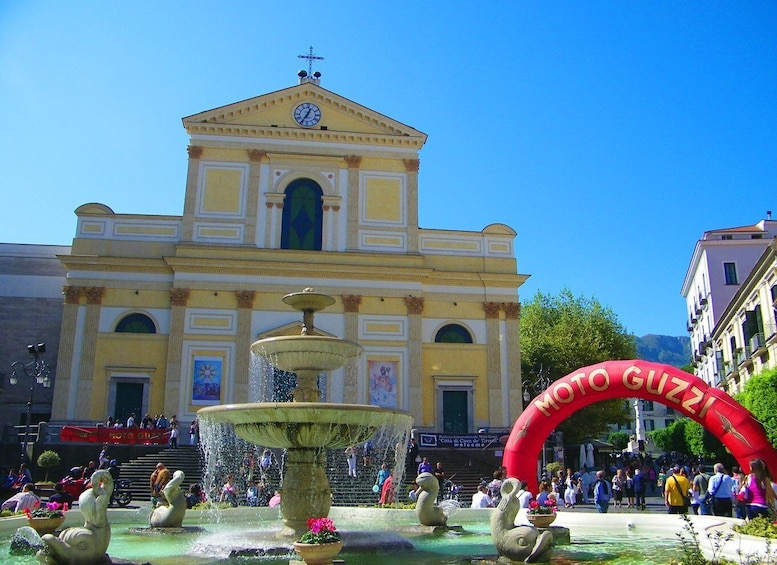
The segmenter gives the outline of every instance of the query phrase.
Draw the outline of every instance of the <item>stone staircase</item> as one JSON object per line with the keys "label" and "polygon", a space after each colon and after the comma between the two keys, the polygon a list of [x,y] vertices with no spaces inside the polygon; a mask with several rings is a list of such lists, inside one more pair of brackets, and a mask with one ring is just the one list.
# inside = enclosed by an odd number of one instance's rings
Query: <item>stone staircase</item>
{"label": "stone staircase", "polygon": [[[184,490],[194,483],[202,484],[203,464],[198,446],[182,445],[176,449],[167,448],[140,456],[121,465],[121,478],[132,481],[131,489],[134,505],[149,503],[149,478],[158,462],[163,462],[172,472],[179,469],[185,472]],[[385,454],[385,460],[379,452],[368,467],[362,466],[362,460],[358,461],[356,478],[348,477],[346,460],[341,450],[327,451],[326,469],[333,495],[333,506],[376,506],[380,496],[372,490],[379,469],[383,462],[393,467],[392,453]],[[438,461],[442,463],[447,475],[459,488],[459,500],[462,506],[469,506],[472,496],[476,492],[479,482],[484,478],[488,480],[501,461],[486,450],[436,449],[422,452],[433,465]],[[412,464],[413,471],[406,473],[397,492],[397,502],[407,503],[407,492],[416,475],[415,470],[417,464]],[[270,474],[270,487],[274,488],[281,483],[281,470],[274,464]],[[275,450],[276,461],[282,461],[281,450]],[[244,497],[245,487],[238,477],[240,492]]]}
{"label": "stone staircase", "polygon": [[181,445],[177,449],[167,448],[157,452],[145,454],[120,465],[120,479],[131,480],[132,506],[150,502],[149,482],[150,476],[158,462],[162,462],[172,472],[180,469],[185,473],[184,490],[188,490],[189,485],[202,482],[202,466],[200,452],[197,446]]}

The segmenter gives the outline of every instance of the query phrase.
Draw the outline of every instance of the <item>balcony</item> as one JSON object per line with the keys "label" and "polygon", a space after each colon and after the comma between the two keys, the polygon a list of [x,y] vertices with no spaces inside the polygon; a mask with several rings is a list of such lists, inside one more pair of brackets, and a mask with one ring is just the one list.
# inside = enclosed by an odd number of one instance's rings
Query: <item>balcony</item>
{"label": "balcony", "polygon": [[738,377],[738,365],[730,361],[724,361],[724,373],[726,379]]}
{"label": "balcony", "polygon": [[764,354],[767,350],[766,343],[764,339],[764,335],[761,333],[756,333],[750,340],[750,347],[753,356],[760,356]]}
{"label": "balcony", "polygon": [[739,349],[736,354],[736,360],[737,364],[740,368],[748,366],[752,366],[753,362],[751,358],[752,351],[749,345],[744,347],[744,349]]}
{"label": "balcony", "polygon": [[706,298],[702,298],[700,301],[700,305],[702,308],[704,307],[708,304],[708,300]]}
{"label": "balcony", "polygon": [[702,308],[699,306],[697,306],[695,310],[695,314],[698,316],[701,315],[702,311]]}

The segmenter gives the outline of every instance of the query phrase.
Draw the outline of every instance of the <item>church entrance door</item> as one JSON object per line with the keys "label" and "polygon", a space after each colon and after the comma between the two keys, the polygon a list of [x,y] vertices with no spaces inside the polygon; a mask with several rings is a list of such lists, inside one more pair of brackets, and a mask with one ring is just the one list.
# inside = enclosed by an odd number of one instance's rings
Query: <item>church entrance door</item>
{"label": "church entrance door", "polygon": [[144,385],[142,383],[120,382],[116,382],[116,397],[113,416],[120,422],[126,425],[127,418],[132,414],[135,414],[135,421],[139,424],[144,415],[142,411],[143,395],[143,389]]}

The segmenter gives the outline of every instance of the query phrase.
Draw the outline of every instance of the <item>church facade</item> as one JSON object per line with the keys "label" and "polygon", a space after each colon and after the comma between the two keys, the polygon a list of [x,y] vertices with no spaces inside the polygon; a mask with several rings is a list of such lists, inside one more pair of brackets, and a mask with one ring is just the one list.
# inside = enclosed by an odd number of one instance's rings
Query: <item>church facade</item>
{"label": "church facade", "polygon": [[204,405],[280,399],[274,373],[258,385],[250,354],[250,344],[262,337],[300,333],[301,315],[281,302],[283,295],[310,287],[335,297],[337,303],[316,315],[316,332],[360,342],[365,353],[342,369],[321,377],[326,401],[374,404],[411,412],[417,429],[466,434],[483,427],[509,427],[522,409],[518,289],[528,276],[517,273],[513,228],[497,223],[478,231],[423,229],[418,224],[419,154],[427,135],[321,87],[317,79],[302,77],[299,85],[183,118],[189,141],[183,216],[117,214],[105,204],[91,203],[78,207],[76,233],[70,254],[59,256],[68,272],[52,416],[57,421],[101,421],[161,413],[189,422]]}

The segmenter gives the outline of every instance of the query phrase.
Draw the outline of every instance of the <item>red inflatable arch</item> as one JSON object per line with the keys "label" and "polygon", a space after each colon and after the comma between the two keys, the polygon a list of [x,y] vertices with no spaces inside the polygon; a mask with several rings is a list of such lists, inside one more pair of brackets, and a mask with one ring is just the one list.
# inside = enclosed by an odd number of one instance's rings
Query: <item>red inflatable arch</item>
{"label": "red inflatable arch", "polygon": [[582,368],[554,382],[531,401],[514,424],[505,449],[503,461],[509,476],[528,481],[531,491],[536,492],[536,463],[545,440],[562,421],[581,408],[597,402],[615,398],[639,398],[659,402],[694,419],[717,437],[731,452],[745,471],[749,471],[749,462],[755,458],[763,458],[773,475],[777,472],[777,453],[768,440],[762,426],[751,413],[720,389],[711,387],[699,378],[671,366],[636,360],[623,361],[610,361]]}

